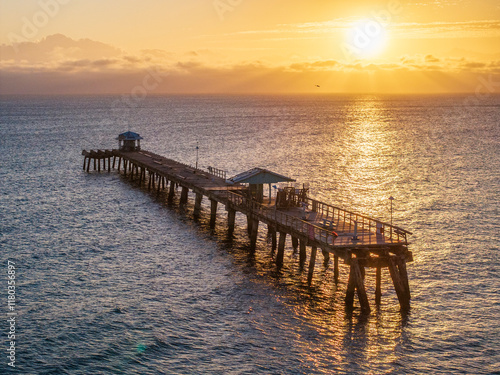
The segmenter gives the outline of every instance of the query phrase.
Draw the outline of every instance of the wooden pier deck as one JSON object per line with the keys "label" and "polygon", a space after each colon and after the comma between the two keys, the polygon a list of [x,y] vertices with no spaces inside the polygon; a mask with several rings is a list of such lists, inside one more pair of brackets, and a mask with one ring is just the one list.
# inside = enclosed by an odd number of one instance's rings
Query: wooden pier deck
{"label": "wooden pier deck", "polygon": [[151,189],[168,192],[167,198],[171,203],[180,187],[180,205],[187,204],[189,190],[195,193],[194,216],[199,218],[203,197],[208,197],[211,206],[210,226],[215,227],[218,204],[223,204],[228,214],[228,231],[231,236],[235,226],[236,212],[246,215],[247,219],[251,250],[255,251],[259,224],[266,224],[272,239],[273,251],[277,249],[276,262],[278,267],[282,267],[287,235],[291,236],[293,247],[299,249],[299,262],[302,269],[306,266],[307,248],[310,248],[308,271],[308,282],[311,283],[318,249],[320,249],[327,262],[333,254],[335,284],[339,281],[339,259],[350,267],[345,300],[347,308],[352,308],[356,291],[361,309],[364,313],[369,313],[370,307],[364,283],[365,267],[376,268],[376,282],[375,303],[379,305],[381,297],[381,269],[388,269],[402,310],[408,311],[411,297],[406,267],[406,263],[413,260],[407,238],[411,233],[399,227],[304,196],[295,196],[296,201],[287,207],[277,207],[274,200],[260,203],[251,198],[246,186],[231,183],[224,178],[225,174],[215,168],[206,171],[192,167],[147,151],[131,151],[107,150],[85,151],[81,153],[84,157],[83,169],[89,172],[92,163],[95,171],[107,170],[116,168],[125,175],[137,180]]}

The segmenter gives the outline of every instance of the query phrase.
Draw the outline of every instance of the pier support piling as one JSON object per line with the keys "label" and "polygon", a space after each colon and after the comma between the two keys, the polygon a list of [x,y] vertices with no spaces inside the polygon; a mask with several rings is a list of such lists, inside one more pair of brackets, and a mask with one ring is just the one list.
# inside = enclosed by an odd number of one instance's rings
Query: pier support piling
{"label": "pier support piling", "polygon": [[324,263],[323,263],[325,267],[327,267],[330,259],[330,253],[324,249],[322,249],[322,254],[324,259]]}
{"label": "pier support piling", "polygon": [[394,256],[390,256],[388,261],[389,269],[400,305],[402,311],[409,311],[410,305],[409,290],[406,290],[405,283],[402,276],[401,278],[401,273],[406,273],[406,268],[403,269],[398,267],[398,262]]}
{"label": "pier support piling", "polygon": [[210,224],[210,228],[213,229],[215,228],[216,222],[217,208],[218,202],[215,200],[210,199],[211,205],[211,209]]}
{"label": "pier support piling", "polygon": [[271,239],[271,248],[273,254],[276,250],[277,246],[277,232],[274,226],[268,226]]}
{"label": "pier support piling", "polygon": [[161,191],[161,183],[163,178],[159,175],[157,175],[157,195],[159,195]]}
{"label": "pier support piling", "polygon": [[334,255],[334,281],[336,285],[338,284],[339,280],[339,260],[337,255]]}
{"label": "pier support piling", "polygon": [[376,284],[375,297],[375,301],[376,305],[380,305],[381,301],[381,268],[379,265],[376,269]]}
{"label": "pier support piling", "polygon": [[250,249],[252,253],[255,252],[256,248],[256,245],[258,234],[259,220],[257,219],[253,219],[252,222],[250,238]]}
{"label": "pier support piling", "polygon": [[278,250],[276,258],[276,263],[278,268],[281,268],[283,264],[284,254],[285,245],[286,241],[286,233],[284,232],[280,232],[278,247]]}
{"label": "pier support piling", "polygon": [[252,229],[252,225],[253,223],[251,215],[247,215],[247,231],[249,236],[251,235]]}
{"label": "pier support piling", "polygon": [[306,241],[301,239],[299,245],[299,269],[302,271],[304,268],[305,263],[306,259]]}
{"label": "pier support piling", "polygon": [[195,200],[194,211],[193,215],[196,220],[199,219],[201,211],[201,204],[202,202],[203,194],[199,193],[196,193]]}
{"label": "pier support piling", "polygon": [[347,309],[353,309],[354,293],[356,289],[362,313],[367,314],[370,312],[370,308],[368,299],[364,285],[364,273],[361,269],[357,258],[351,258],[350,271],[347,289],[345,301]]}
{"label": "pier support piling", "polygon": [[234,209],[230,208],[227,209],[228,213],[228,232],[229,236],[232,236],[234,234],[235,224],[236,212]]}
{"label": "pier support piling", "polygon": [[186,204],[188,200],[188,193],[189,189],[188,188],[183,186],[181,192],[180,204],[181,206]]}
{"label": "pier support piling", "polygon": [[312,282],[315,264],[317,252],[317,248],[316,246],[312,246],[310,258],[308,274],[308,278],[307,282],[309,286],[310,286]]}
{"label": "pier support piling", "polygon": [[168,197],[168,203],[172,203],[174,199],[175,195],[175,183],[172,181],[170,181],[170,185]]}

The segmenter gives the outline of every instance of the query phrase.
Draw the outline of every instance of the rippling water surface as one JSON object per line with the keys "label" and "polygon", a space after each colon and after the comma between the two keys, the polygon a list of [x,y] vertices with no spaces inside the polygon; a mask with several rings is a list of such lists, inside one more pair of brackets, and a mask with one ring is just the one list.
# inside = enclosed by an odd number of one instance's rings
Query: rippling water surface
{"label": "rippling water surface", "polygon": [[[145,98],[133,108],[117,108],[115,97],[44,98],[36,97],[1,98],[0,114],[1,258],[5,317],[7,260],[16,261],[17,281],[16,371],[11,371],[3,354],[0,373],[45,374],[197,374],[466,373],[481,374],[500,373],[499,191],[500,187],[500,97],[482,98],[475,107],[463,106],[466,97],[309,96],[268,97],[177,96]],[[413,232],[411,249],[415,259],[408,267],[413,298],[410,313],[402,316],[388,273],[383,273],[382,305],[366,317],[343,310],[347,268],[342,265],[340,285],[334,286],[331,266],[318,262],[312,287],[308,287],[305,275],[299,272],[297,258],[289,243],[282,271],[276,271],[263,227],[255,256],[250,256],[243,216],[232,240],[226,236],[224,209],[220,208],[217,229],[209,233],[207,206],[199,223],[192,221],[192,202],[184,211],[113,173],[83,173],[81,149],[116,148],[116,135],[130,129],[144,136],[143,148],[194,165],[196,146],[200,146],[200,165],[220,167],[232,175],[258,165],[309,183],[314,197],[389,221],[389,196],[394,196],[394,222]],[[374,299],[374,273],[367,271],[367,284],[371,304]],[[7,349],[7,334],[2,334],[2,348]]]}

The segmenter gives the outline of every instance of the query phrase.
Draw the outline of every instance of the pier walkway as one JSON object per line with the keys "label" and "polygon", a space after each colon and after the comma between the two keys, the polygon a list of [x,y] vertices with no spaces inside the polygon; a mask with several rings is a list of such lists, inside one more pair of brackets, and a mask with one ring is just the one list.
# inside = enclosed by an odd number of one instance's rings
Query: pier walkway
{"label": "pier walkway", "polygon": [[225,173],[213,167],[206,171],[164,157],[147,151],[137,150],[131,151],[109,150],[85,151],[81,152],[84,157],[83,169],[89,173],[92,163],[94,171],[109,170],[116,168],[123,174],[144,184],[150,189],[167,192],[168,201],[172,202],[180,188],[180,205],[187,204],[189,190],[195,194],[194,211],[195,218],[199,217],[203,196],[210,200],[210,227],[215,227],[218,204],[223,204],[228,214],[228,230],[231,236],[234,230],[236,213],[244,214],[247,218],[248,230],[251,251],[255,250],[260,222],[266,224],[272,240],[273,251],[277,249],[276,262],[278,268],[282,266],[287,235],[291,237],[293,247],[299,249],[299,262],[302,269],[306,266],[307,248],[310,248],[308,271],[308,282],[311,283],[318,249],[322,251],[325,261],[329,261],[331,254],[334,259],[334,280],[338,284],[339,274],[339,260],[350,267],[349,278],[347,282],[346,307],[353,308],[355,292],[357,293],[361,310],[369,314],[370,306],[364,284],[365,274],[365,267],[376,268],[375,304],[379,304],[381,297],[381,271],[385,268],[389,270],[398,298],[402,310],[408,311],[411,297],[406,267],[406,263],[413,260],[411,251],[408,250],[408,231],[393,225],[310,198],[305,195],[291,195],[285,208],[278,205],[274,199],[260,203],[253,199],[245,185],[235,184],[225,179]]}

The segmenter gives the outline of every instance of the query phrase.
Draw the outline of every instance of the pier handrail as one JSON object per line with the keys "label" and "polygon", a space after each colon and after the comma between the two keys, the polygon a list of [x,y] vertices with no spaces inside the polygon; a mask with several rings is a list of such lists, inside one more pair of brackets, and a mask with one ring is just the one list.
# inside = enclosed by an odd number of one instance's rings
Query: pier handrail
{"label": "pier handrail", "polygon": [[[261,216],[275,221],[280,224],[288,226],[312,239],[315,239],[328,245],[333,245],[335,237],[333,233],[334,229],[327,229],[288,214],[275,208],[271,208],[237,193],[231,192],[227,192],[229,201],[233,204],[240,207],[246,207]],[[386,236],[385,229],[389,231],[388,239],[393,240],[393,233],[396,237],[395,240],[399,243],[407,244],[407,234],[413,234],[406,230],[360,214],[329,205],[311,198],[306,199],[314,204],[311,211],[320,213],[322,219],[324,214],[323,210],[326,208],[327,215],[323,218],[334,221],[352,224],[356,221],[358,225],[359,234],[370,232],[374,229],[373,233],[377,234],[377,229],[384,228],[384,232],[380,233]]]}
{"label": "pier handrail", "polygon": [[[271,208],[239,194],[232,192],[227,192],[229,201],[233,204],[239,207],[245,207],[253,212],[265,218],[273,220],[278,223],[283,225],[288,226],[311,239],[314,239],[329,246],[334,245],[334,241],[336,237],[333,233],[334,229],[327,229],[288,214],[275,208]],[[379,223],[385,227],[389,227],[390,234],[389,239],[392,240],[392,234],[395,233],[397,237],[395,240],[399,243],[407,244],[406,234],[412,233],[386,223],[352,212],[335,207],[337,211],[337,217],[341,215],[339,220],[343,219],[344,223],[358,221],[358,226],[359,234],[370,232],[371,227],[375,229],[375,234],[377,228],[376,224]],[[327,205],[322,202],[308,198],[308,200],[316,202],[313,209],[320,209],[322,204],[325,207],[334,208],[334,206]],[[335,219],[331,216],[331,220]]]}
{"label": "pier handrail", "polygon": [[328,204],[308,197],[305,203],[309,205],[312,211],[321,214],[321,216],[328,220],[333,220],[336,218],[338,222],[347,223],[351,225],[357,222],[360,229],[369,231],[373,228],[375,228],[375,232],[378,228],[383,228],[383,234],[389,231],[389,238],[392,239],[394,233],[397,237],[395,238],[399,242],[403,238],[403,242],[407,244],[407,235],[412,235],[412,232],[391,224],[351,211],[334,206]]}
{"label": "pier handrail", "polygon": [[209,173],[215,176],[223,179],[226,180],[227,174],[227,172],[226,171],[215,167],[209,166],[208,165],[207,169]]}
{"label": "pier handrail", "polygon": [[307,222],[296,217],[285,213],[275,208],[270,208],[244,196],[233,192],[228,192],[228,200],[233,204],[239,207],[245,207],[251,210],[254,214],[256,213],[261,217],[273,220],[278,223],[287,226],[311,239],[324,243],[329,246],[333,245],[335,237],[332,231]]}

